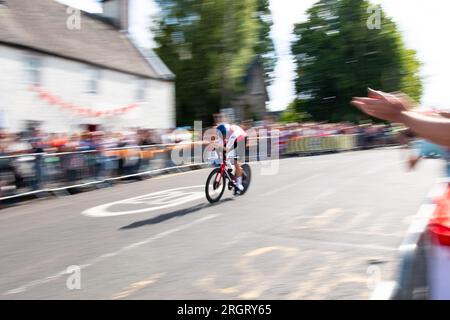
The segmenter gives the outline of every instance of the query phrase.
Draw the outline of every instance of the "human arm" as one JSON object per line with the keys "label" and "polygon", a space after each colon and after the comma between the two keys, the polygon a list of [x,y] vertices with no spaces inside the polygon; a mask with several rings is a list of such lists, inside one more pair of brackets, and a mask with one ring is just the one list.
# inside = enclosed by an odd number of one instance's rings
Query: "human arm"
{"label": "human arm", "polygon": [[419,113],[410,111],[401,112],[401,114],[399,121],[409,127],[414,132],[418,135],[437,144],[444,145],[442,146],[450,147],[450,119],[442,117],[436,117],[423,115]]}
{"label": "human arm", "polygon": [[438,144],[450,147],[450,119],[443,116],[439,116],[425,115],[414,111],[410,111],[411,107],[407,100],[395,95],[369,89],[369,95],[367,98],[357,97],[353,98],[352,103],[354,105],[364,112],[374,117],[393,122],[403,123],[419,136]]}

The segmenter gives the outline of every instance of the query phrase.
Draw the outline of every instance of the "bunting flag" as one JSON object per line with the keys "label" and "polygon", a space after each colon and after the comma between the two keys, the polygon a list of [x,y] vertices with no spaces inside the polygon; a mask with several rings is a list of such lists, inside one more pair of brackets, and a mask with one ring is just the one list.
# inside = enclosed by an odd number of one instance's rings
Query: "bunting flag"
{"label": "bunting flag", "polygon": [[36,93],[41,100],[46,101],[50,105],[56,106],[64,110],[70,111],[80,116],[95,117],[104,117],[119,116],[129,112],[140,105],[137,103],[133,103],[129,105],[122,107],[106,110],[98,111],[88,108],[75,105],[69,102],[65,101],[61,98],[54,95],[50,92],[44,89],[39,86],[31,86],[30,90]]}

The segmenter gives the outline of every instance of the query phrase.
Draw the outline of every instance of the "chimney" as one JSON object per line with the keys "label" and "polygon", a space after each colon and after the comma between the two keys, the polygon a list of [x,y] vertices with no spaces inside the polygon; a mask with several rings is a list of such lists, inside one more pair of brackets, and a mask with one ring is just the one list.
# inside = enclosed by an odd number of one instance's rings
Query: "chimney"
{"label": "chimney", "polygon": [[121,31],[127,32],[129,28],[129,0],[101,0],[102,4],[103,11],[102,16],[110,20],[112,24],[116,27]]}

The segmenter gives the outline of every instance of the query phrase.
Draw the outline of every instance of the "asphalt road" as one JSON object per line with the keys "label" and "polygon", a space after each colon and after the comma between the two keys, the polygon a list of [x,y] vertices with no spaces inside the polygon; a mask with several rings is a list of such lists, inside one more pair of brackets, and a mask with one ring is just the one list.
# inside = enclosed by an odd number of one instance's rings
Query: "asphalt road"
{"label": "asphalt road", "polygon": [[278,172],[269,176],[271,163],[252,164],[253,180],[248,193],[236,198],[227,190],[222,201],[216,205],[209,205],[205,199],[203,186],[210,169],[165,176],[66,197],[35,201],[0,211],[0,298],[5,299],[368,299],[377,280],[393,280],[398,263],[398,248],[414,215],[443,169],[443,163],[438,160],[425,160],[415,172],[406,172],[399,149],[384,149],[280,160]]}

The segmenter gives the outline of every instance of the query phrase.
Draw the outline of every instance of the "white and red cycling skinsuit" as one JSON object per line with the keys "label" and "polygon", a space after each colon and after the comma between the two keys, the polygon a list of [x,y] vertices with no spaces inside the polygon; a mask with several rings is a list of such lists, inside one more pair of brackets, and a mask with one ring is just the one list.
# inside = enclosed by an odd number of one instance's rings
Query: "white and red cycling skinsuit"
{"label": "white and red cycling skinsuit", "polygon": [[247,134],[240,126],[236,125],[225,125],[229,128],[227,128],[228,134],[227,133],[228,139],[226,142],[226,147],[228,151],[227,154],[227,158],[234,158],[236,155],[236,151],[237,143],[241,142],[242,141],[246,138]]}

